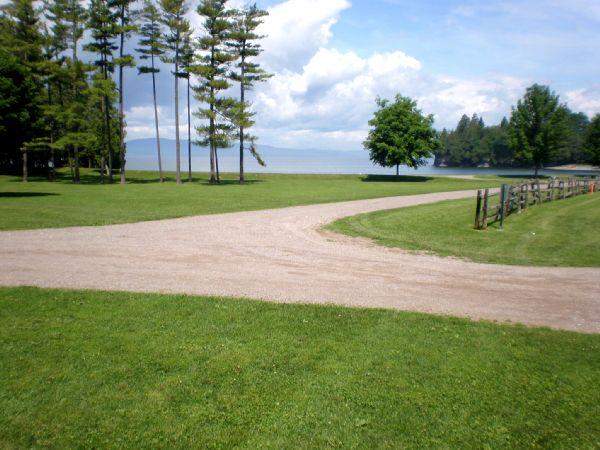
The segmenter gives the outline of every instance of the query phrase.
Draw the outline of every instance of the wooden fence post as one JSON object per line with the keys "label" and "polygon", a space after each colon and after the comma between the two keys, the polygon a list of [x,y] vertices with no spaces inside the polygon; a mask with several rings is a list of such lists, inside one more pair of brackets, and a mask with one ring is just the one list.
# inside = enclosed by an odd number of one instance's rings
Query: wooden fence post
{"label": "wooden fence post", "polygon": [[482,206],[482,191],[478,189],[477,194],[476,206],[475,225],[475,229],[480,229],[481,208]]}
{"label": "wooden fence post", "polygon": [[529,205],[529,183],[527,182],[524,183],[525,191],[524,208],[525,209],[527,209]]}
{"label": "wooden fence post", "polygon": [[537,181],[537,187],[538,199],[539,205],[542,205],[543,202],[541,190],[539,179]]}
{"label": "wooden fence post", "polygon": [[483,206],[483,208],[482,229],[487,229],[487,223],[488,209],[489,189],[485,189],[484,193]]}
{"label": "wooden fence post", "polygon": [[517,213],[520,214],[522,210],[522,206],[523,190],[523,185],[521,184],[520,183],[518,187],[517,206]]}
{"label": "wooden fence post", "polygon": [[506,191],[507,191],[506,186],[506,185],[507,184],[502,184],[500,194],[500,202],[498,214],[500,215],[500,227],[502,230],[504,221],[505,211]]}
{"label": "wooden fence post", "polygon": [[564,180],[560,180],[559,183],[559,187],[561,191],[561,196],[563,200],[566,198],[565,195],[565,184]]}

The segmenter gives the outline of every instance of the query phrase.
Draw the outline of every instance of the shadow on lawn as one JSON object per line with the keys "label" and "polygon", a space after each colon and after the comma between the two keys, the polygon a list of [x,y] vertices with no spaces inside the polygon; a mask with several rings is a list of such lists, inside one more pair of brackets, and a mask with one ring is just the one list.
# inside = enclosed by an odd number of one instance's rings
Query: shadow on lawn
{"label": "shadow on lawn", "polygon": [[392,175],[368,175],[362,178],[362,182],[425,182],[433,180],[433,177],[420,176],[398,175],[400,176]]}
{"label": "shadow on lawn", "polygon": [[33,192],[0,192],[0,198],[19,198],[36,197],[51,196],[60,195],[55,193]]}
{"label": "shadow on lawn", "polygon": [[[159,176],[139,176],[135,174],[126,174],[126,184],[160,184]],[[80,174],[80,185],[101,185],[100,173],[98,169]],[[56,182],[63,184],[72,184],[72,180],[71,175],[67,172],[60,172],[56,174]],[[192,184],[211,185],[208,176],[192,176]],[[113,181],[111,184],[107,175],[105,177],[103,185],[120,184],[120,175],[117,171],[113,176]],[[220,183],[214,186],[239,185],[238,179],[222,179]],[[173,184],[177,181],[174,175],[169,175],[163,177],[165,183]],[[263,182],[265,180],[255,179],[247,179],[244,184],[254,184]],[[188,184],[187,174],[182,174],[182,184]],[[36,180],[31,181],[47,181],[47,179]]]}

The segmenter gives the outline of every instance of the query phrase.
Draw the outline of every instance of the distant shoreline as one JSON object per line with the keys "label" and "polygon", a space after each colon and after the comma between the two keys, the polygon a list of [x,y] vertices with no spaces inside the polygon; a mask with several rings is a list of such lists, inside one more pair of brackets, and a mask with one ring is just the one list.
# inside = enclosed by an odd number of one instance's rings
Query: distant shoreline
{"label": "distant shoreline", "polygon": [[600,171],[600,167],[590,165],[582,164],[567,164],[563,165],[555,166],[544,168],[547,170],[562,170],[583,171]]}

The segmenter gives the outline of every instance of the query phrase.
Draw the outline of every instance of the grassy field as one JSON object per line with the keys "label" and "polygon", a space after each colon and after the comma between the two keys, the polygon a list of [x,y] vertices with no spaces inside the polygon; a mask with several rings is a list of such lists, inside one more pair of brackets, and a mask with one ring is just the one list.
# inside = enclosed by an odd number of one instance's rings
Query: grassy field
{"label": "grassy field", "polygon": [[16,177],[0,176],[0,230],[111,224],[196,215],[273,208],[307,204],[426,193],[440,191],[470,189],[486,186],[497,186],[498,182],[491,179],[483,181],[407,176],[400,177],[329,175],[283,175],[249,174],[247,186],[238,185],[234,174],[225,174],[223,183],[218,186],[210,186],[205,175],[199,175],[193,183],[177,186],[172,179],[162,185],[157,182],[157,174],[152,172],[128,172],[129,185],[98,185],[98,174],[87,169],[83,174],[81,185],[73,185],[64,170],[58,181],[53,182],[32,178],[30,182],[25,184]]}
{"label": "grassy field", "polygon": [[524,265],[592,267],[600,267],[600,193],[545,204],[541,207],[532,207],[521,214],[510,216],[505,223],[504,229],[500,230],[497,224],[483,231],[473,229],[475,206],[475,199],[452,201],[401,209],[375,212],[341,219],[329,227],[335,231],[353,236],[368,237],[385,246],[398,247],[410,250],[430,252],[445,256],[456,256],[479,262]]}
{"label": "grassy field", "polygon": [[505,448],[526,447],[597,448],[600,444],[600,335],[589,335],[403,312],[322,306],[282,305],[252,301],[196,297],[10,288],[0,289],[0,447],[203,448],[213,447],[276,448],[338,447],[383,448]]}

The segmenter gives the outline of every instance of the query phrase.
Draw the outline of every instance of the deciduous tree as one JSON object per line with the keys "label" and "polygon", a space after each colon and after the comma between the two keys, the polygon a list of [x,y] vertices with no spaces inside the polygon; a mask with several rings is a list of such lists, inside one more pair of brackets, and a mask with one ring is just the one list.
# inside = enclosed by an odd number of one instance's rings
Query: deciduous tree
{"label": "deciduous tree", "polygon": [[378,108],[373,117],[369,122],[371,129],[363,145],[370,153],[370,159],[375,163],[384,167],[396,167],[396,175],[399,175],[399,166],[404,165],[414,168],[424,165],[438,144],[437,135],[432,126],[434,120],[432,115],[425,116],[417,107],[416,101],[398,94],[393,102],[379,98],[376,101]]}

